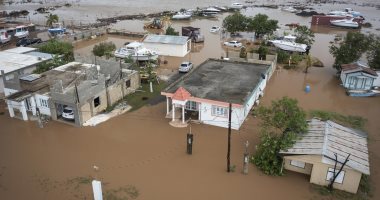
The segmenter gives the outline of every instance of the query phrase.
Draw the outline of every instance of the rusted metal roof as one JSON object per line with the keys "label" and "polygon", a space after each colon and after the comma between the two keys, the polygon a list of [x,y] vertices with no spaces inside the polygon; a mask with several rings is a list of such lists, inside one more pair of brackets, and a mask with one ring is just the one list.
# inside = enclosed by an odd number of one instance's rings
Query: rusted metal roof
{"label": "rusted metal roof", "polygon": [[342,71],[343,72],[349,73],[362,71],[363,72],[377,77],[378,76],[376,72],[377,71],[375,71],[368,67],[366,67],[356,63],[351,63],[353,64],[343,64],[341,65]]}

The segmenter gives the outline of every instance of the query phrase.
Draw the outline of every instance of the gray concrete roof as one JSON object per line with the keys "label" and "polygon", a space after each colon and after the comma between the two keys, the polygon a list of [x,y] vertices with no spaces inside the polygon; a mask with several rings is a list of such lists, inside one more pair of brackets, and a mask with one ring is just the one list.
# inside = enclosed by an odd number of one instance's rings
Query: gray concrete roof
{"label": "gray concrete roof", "polygon": [[167,88],[166,88],[164,92],[173,93],[180,87],[184,88],[193,95],[191,96],[205,99],[237,104],[243,105],[246,101],[248,96],[253,92],[262,78],[261,74],[265,74],[269,68],[269,65],[256,64],[252,63],[227,61],[223,60],[209,59],[204,62],[179,80],[175,82]]}
{"label": "gray concrete roof", "polygon": [[147,35],[144,40],[143,42],[146,43],[154,43],[171,44],[182,45],[186,44],[189,39],[187,36],[181,36],[163,35]]}
{"label": "gray concrete roof", "polygon": [[332,121],[324,121],[314,118],[308,123],[308,132],[302,135],[293,146],[285,150],[280,151],[281,154],[292,155],[322,155],[322,163],[334,165],[334,161],[331,159],[335,159],[335,154],[337,154],[339,163],[343,163],[347,156],[350,154],[349,160],[346,165],[362,173],[369,175],[370,172],[369,167],[369,160],[366,134],[360,131],[348,128],[340,125]]}

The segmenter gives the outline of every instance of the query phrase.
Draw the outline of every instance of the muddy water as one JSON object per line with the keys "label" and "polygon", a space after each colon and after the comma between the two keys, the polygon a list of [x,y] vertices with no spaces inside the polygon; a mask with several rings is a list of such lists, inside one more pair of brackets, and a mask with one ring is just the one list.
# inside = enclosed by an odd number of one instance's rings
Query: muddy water
{"label": "muddy water", "polygon": [[[247,119],[240,131],[234,131],[232,139],[232,162],[236,167],[236,172],[229,174],[225,173],[226,139],[227,129],[201,125],[193,125],[192,130],[195,135],[194,151],[192,156],[185,155],[185,140],[188,129],[171,128],[168,124],[168,120],[164,118],[165,112],[165,103],[152,106],[148,106],[134,112],[117,117],[96,127],[76,128],[56,122],[50,122],[41,130],[35,122],[25,122],[9,118],[7,111],[0,118],[0,193],[0,199],[92,199],[90,184],[81,184],[70,179],[92,176],[104,181],[103,190],[115,189],[129,185],[133,185],[139,190],[141,199],[245,199],[254,197],[257,199],[324,199],[311,189],[307,176],[291,173],[284,177],[269,177],[264,175],[251,164],[247,177],[241,174],[244,143],[247,139],[251,144],[249,151],[254,152],[254,146],[258,141],[257,119],[251,117]],[[380,125],[377,120],[380,113],[380,98],[348,98],[335,75],[335,70],[331,68],[334,59],[328,52],[328,47],[335,34],[345,34],[347,30],[319,28],[311,51],[312,55],[322,60],[326,68],[310,68],[308,75],[300,72],[281,70],[276,71],[267,88],[262,103],[267,106],[271,101],[286,96],[296,98],[305,110],[319,109],[339,112],[343,114],[359,115],[368,119],[367,130],[369,134],[369,145],[372,183],[374,190],[374,199],[380,198],[380,152]],[[181,26],[188,25],[200,27],[206,38],[205,45],[198,44],[192,48],[196,50],[184,58],[163,58],[169,60],[168,65],[161,67],[165,70],[176,69],[182,60],[191,60],[197,65],[209,57],[218,58],[225,55],[225,50],[221,48],[222,35],[207,32],[212,25],[221,25],[222,17],[215,20],[195,20],[188,22],[173,22],[173,27],[179,30]],[[130,38],[106,36],[76,44],[76,53],[90,56],[92,47],[100,41],[112,41],[120,48],[126,41],[135,41]],[[253,15],[258,12],[267,13],[270,17],[278,19],[282,25],[289,22],[309,23],[310,18],[300,18],[288,13],[269,9],[247,9],[245,14]],[[143,21],[123,21],[113,25],[117,28],[122,28],[132,31],[142,31]],[[80,1],[83,7],[100,6],[89,1]],[[311,92],[307,94],[302,90],[306,84],[311,84]],[[97,172],[93,170],[94,164],[101,169]],[[157,8],[150,6],[152,10],[162,8],[157,3]],[[368,8],[373,14],[374,8]],[[0,113],[4,109],[0,105]]]}

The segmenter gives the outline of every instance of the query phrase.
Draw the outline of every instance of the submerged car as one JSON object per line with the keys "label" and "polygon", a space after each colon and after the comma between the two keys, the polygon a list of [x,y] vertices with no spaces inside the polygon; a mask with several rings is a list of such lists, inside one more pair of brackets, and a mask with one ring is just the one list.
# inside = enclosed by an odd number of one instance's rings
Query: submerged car
{"label": "submerged car", "polygon": [[74,120],[74,113],[73,108],[72,108],[68,106],[63,109],[62,117],[67,120]]}
{"label": "submerged car", "polygon": [[193,65],[191,62],[182,62],[179,68],[179,72],[184,72],[184,73],[188,72],[192,69]]}
{"label": "submerged car", "polygon": [[235,47],[242,47],[242,43],[237,41],[227,41],[229,42],[224,42],[224,46]]}
{"label": "submerged car", "polygon": [[213,26],[210,30],[211,33],[215,33],[220,31],[220,27],[218,26]]}
{"label": "submerged car", "polygon": [[19,46],[23,47],[28,46],[34,44],[40,43],[43,41],[39,38],[23,38],[19,40],[18,40],[16,44],[17,47],[21,47]]}

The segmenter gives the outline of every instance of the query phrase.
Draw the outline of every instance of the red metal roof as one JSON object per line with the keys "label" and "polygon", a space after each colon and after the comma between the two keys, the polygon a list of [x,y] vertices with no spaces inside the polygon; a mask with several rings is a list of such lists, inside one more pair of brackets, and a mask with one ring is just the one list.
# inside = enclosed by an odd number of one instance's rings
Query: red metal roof
{"label": "red metal roof", "polygon": [[185,88],[181,87],[179,87],[174,94],[172,98],[172,99],[177,100],[183,101],[188,99],[192,96],[191,95]]}

